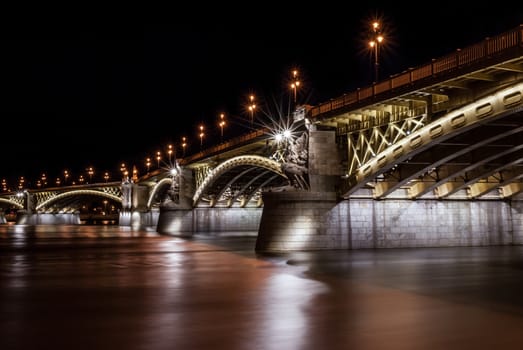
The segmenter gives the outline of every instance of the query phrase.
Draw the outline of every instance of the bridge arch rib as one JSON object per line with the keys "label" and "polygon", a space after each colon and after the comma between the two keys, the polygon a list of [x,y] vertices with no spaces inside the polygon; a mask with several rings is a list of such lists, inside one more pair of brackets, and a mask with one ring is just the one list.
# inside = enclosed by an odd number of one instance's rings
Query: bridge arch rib
{"label": "bridge arch rib", "polygon": [[[364,187],[371,187],[375,199],[385,198],[400,188],[406,188],[410,199],[416,199],[432,191],[440,199],[466,188],[471,198],[486,193],[498,185],[523,178],[523,143],[523,83],[520,82],[448,113],[393,144],[367,161],[345,179],[342,188],[342,197],[348,198]],[[481,185],[490,181],[491,185]]]}
{"label": "bridge arch rib", "polygon": [[22,209],[24,208],[23,204],[20,203],[20,201],[16,201],[11,199],[4,198],[0,198],[0,203],[5,203],[9,205],[10,206],[14,207],[18,209]]}
{"label": "bridge arch rib", "polygon": [[80,190],[75,190],[62,193],[55,195],[41,202],[36,206],[35,210],[43,210],[46,208],[67,198],[71,198],[79,196],[93,196],[105,198],[109,199],[118,203],[122,203],[122,198],[119,196],[112,193],[96,190],[82,189],[78,189]]}
{"label": "bridge arch rib", "polygon": [[241,155],[226,160],[210,171],[195,192],[193,199],[193,207],[205,198],[213,206],[222,198],[227,196],[228,200],[227,206],[231,206],[233,201],[242,197],[241,201],[243,205],[254,196],[256,192],[267,186],[280,186],[288,183],[287,176],[283,173],[280,163],[266,157],[255,155]]}
{"label": "bridge arch rib", "polygon": [[164,192],[166,187],[170,187],[171,186],[173,182],[172,178],[168,177],[161,179],[158,183],[157,182],[152,190],[147,202],[147,207],[149,210],[155,201],[161,202],[161,198],[158,198],[159,195]]}

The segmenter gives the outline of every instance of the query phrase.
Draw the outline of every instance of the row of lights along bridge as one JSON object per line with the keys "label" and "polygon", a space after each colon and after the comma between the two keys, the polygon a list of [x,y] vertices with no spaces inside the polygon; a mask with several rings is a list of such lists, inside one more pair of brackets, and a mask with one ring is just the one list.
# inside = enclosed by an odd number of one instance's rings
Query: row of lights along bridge
{"label": "row of lights along bridge", "polygon": [[[2,179],[0,184],[2,192],[11,192],[28,188],[44,188],[77,185],[82,185],[92,183],[116,181],[128,178],[137,179],[139,174],[139,166],[133,165],[130,169],[125,162],[120,164],[119,170],[121,176],[115,181],[110,171],[95,172],[95,168],[92,166],[86,167],[85,172],[81,172],[75,177],[72,171],[68,170],[64,170],[60,175],[51,178],[46,173],[42,173],[40,177],[33,182],[28,181],[24,176],[19,177],[18,182],[15,188],[9,185],[7,179]],[[148,173],[153,170],[165,166],[169,167],[174,163],[178,156],[176,148],[173,144],[169,144],[163,153],[160,149],[152,156],[146,157],[142,170]],[[246,107],[249,117],[250,128],[254,127],[257,108],[255,94],[249,94],[248,101]],[[300,85],[298,77],[298,71],[293,69],[290,87],[295,107],[297,102],[298,89]],[[227,125],[226,117],[224,113],[220,113],[217,125],[218,125],[220,133],[220,142],[224,141],[224,130]],[[206,128],[204,124],[199,124],[197,130],[197,134],[199,141],[199,150],[203,151]],[[188,150],[189,140],[186,136],[182,136],[179,146],[181,153],[181,158],[185,157]]]}
{"label": "row of lights along bridge", "polygon": [[[89,166],[75,178],[70,170],[64,170],[62,174],[51,179],[44,173],[33,183],[29,183],[23,176],[19,177],[18,182],[15,188],[9,185],[6,179],[2,179],[0,183],[1,191],[5,192],[9,192],[26,188],[39,188],[80,185],[91,183],[115,181],[113,176],[110,171],[95,172],[94,166]],[[373,81],[377,82],[379,78],[379,62],[380,48],[384,43],[384,37],[380,22],[374,20],[371,25],[370,38],[368,42],[373,68]],[[152,156],[146,157],[142,169],[148,173],[156,168],[160,168],[164,165],[169,166],[173,164],[178,155],[174,146],[169,144],[164,154],[159,150]],[[298,106],[298,92],[301,86],[297,69],[291,70],[291,77],[289,85],[291,91],[290,98],[294,107]],[[249,116],[249,123],[252,128],[255,123],[255,119],[257,108],[255,95],[249,94],[246,109]],[[121,177],[117,178],[138,178],[138,168],[135,164],[129,169],[125,163],[121,163],[119,169]],[[199,124],[197,130],[197,135],[199,142],[199,151],[203,150],[206,133],[206,129],[204,124]],[[219,126],[220,132],[220,142],[224,141],[224,130],[227,125],[226,117],[224,113],[220,113],[217,125]],[[189,144],[189,139],[185,136],[183,136],[179,145],[182,158],[186,156]]]}

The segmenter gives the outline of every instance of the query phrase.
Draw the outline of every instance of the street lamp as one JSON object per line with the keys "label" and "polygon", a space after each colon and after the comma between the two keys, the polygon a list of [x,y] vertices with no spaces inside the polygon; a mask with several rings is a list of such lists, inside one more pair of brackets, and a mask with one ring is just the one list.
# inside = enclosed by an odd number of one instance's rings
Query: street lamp
{"label": "street lamp", "polygon": [[297,90],[300,85],[300,82],[297,77],[298,73],[298,71],[297,70],[293,70],[292,73],[292,82],[290,86],[293,91],[293,97],[294,103],[296,106],[297,96]]}
{"label": "street lamp", "polygon": [[171,156],[173,152],[173,148],[172,144],[169,144],[168,147],[168,153],[169,163],[171,163]]}
{"label": "street lamp", "polygon": [[157,161],[157,165],[158,169],[160,167],[161,153],[160,151],[157,151],[157,155],[156,157]]}
{"label": "street lamp", "polygon": [[372,22],[372,31],[371,38],[369,42],[369,46],[372,51],[373,49],[374,59],[374,82],[378,82],[379,68],[379,47],[382,43],[384,39],[383,35],[381,33],[380,23],[377,21]]}
{"label": "street lamp", "polygon": [[220,115],[220,120],[219,124],[221,131],[221,141],[223,141],[223,129],[225,125],[224,115],[222,112]]}
{"label": "street lamp", "polygon": [[104,174],[104,178],[105,182],[108,182],[109,178],[110,177],[108,172],[105,172]]}
{"label": "street lamp", "polygon": [[25,179],[24,176],[22,176],[19,178],[18,187],[20,190],[24,188]]}
{"label": "street lamp", "polygon": [[125,180],[125,174],[127,171],[127,169],[125,163],[122,163],[120,169],[120,170],[122,174],[122,179]]}
{"label": "street lamp", "polygon": [[203,129],[204,131],[204,126],[202,125],[199,126],[200,132],[199,136],[200,140],[200,148],[202,148],[203,144],[203,140],[204,134]]}
{"label": "street lamp", "polygon": [[187,145],[186,138],[187,137],[182,137],[182,157],[185,157],[185,150]]}
{"label": "street lamp", "polygon": [[151,164],[151,158],[148,157],[146,160],[147,173],[149,173],[150,168]]}
{"label": "street lamp", "polygon": [[92,167],[90,167],[88,168],[89,182],[92,183],[92,177],[94,173],[94,171]]}
{"label": "street lamp", "polygon": [[250,117],[251,125],[253,124],[254,118],[254,113],[256,108],[256,104],[254,102],[254,95],[251,94],[249,97],[249,101],[250,103],[248,106],[249,111],[250,113]]}

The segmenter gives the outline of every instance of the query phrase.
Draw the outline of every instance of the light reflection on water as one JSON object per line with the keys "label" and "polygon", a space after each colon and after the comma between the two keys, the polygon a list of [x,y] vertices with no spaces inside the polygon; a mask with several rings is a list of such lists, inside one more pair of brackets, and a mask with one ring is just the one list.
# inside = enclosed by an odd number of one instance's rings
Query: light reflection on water
{"label": "light reflection on water", "polygon": [[138,230],[129,227],[110,225],[27,225],[10,224],[6,225],[0,225],[0,238],[83,238],[110,237],[137,237],[156,236],[158,235],[154,228],[145,228]]}
{"label": "light reflection on water", "polygon": [[340,349],[518,349],[523,341],[523,246],[299,252],[266,255],[254,253],[255,235],[198,235],[189,239],[160,235],[152,230],[139,230],[116,226],[44,226],[0,225],[0,336],[2,349],[37,349],[43,344],[52,349],[114,349],[116,344],[123,349]]}

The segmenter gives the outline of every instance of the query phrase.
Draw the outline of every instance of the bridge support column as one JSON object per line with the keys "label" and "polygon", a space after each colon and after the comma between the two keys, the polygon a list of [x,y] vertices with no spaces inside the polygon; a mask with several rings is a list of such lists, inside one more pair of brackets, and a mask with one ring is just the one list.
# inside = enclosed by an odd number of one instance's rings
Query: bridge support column
{"label": "bridge support column", "polygon": [[36,213],[23,210],[20,210],[17,215],[16,222],[17,225],[79,225],[81,222],[79,213],[58,213],[54,214],[46,213]]}
{"label": "bridge support column", "polygon": [[165,206],[160,208],[160,214],[158,219],[157,232],[163,234],[182,237],[189,237],[193,235],[194,229],[194,213],[192,209],[182,209]]}
{"label": "bridge support column", "polygon": [[122,205],[122,210],[119,217],[119,226],[129,226],[135,229],[141,229],[149,227],[156,228],[158,217],[158,211],[150,210],[147,208],[148,188],[144,186],[130,182],[124,182],[122,185],[123,198]]}
{"label": "bridge support column", "polygon": [[336,204],[336,192],[313,192],[299,191],[267,192],[262,193],[264,205],[255,250],[259,252],[271,252],[301,250],[311,250],[345,248],[340,232],[329,230],[330,211]]}

